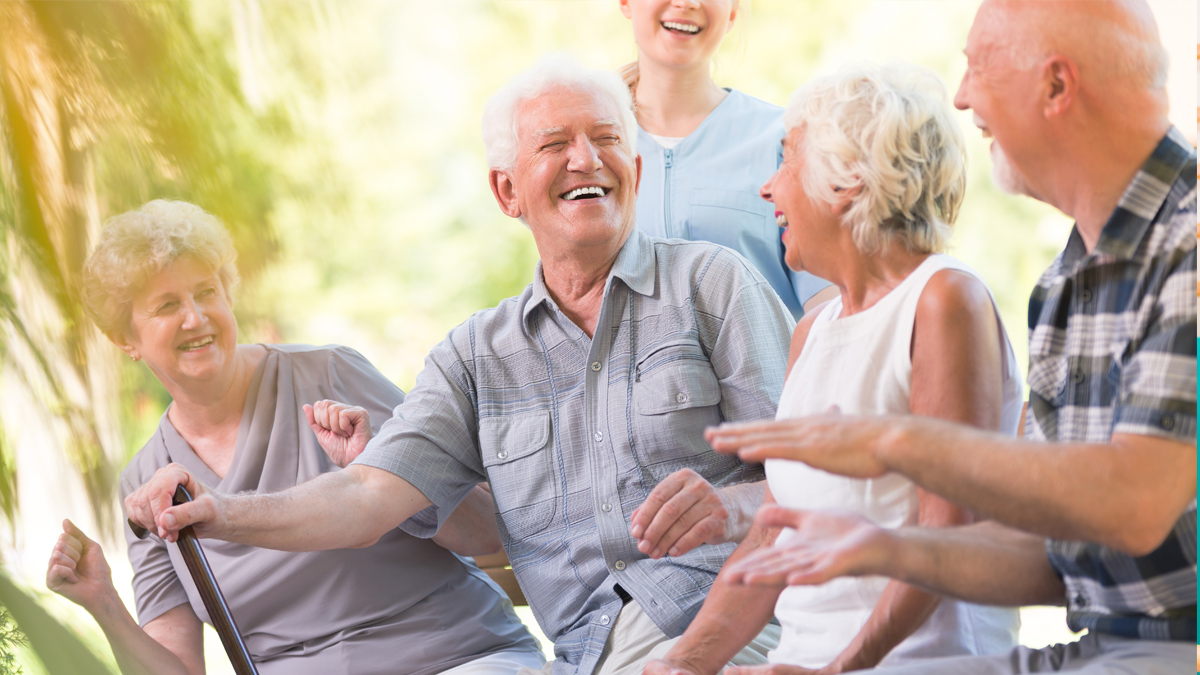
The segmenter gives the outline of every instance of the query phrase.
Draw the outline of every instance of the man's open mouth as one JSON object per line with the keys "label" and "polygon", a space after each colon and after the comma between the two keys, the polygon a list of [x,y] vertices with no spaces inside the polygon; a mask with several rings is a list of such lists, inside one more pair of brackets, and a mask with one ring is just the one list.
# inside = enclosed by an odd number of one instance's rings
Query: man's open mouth
{"label": "man's open mouth", "polygon": [[561,198],[568,201],[574,201],[600,198],[606,195],[609,191],[604,188],[597,186],[591,186],[587,187],[582,187],[574,189],[563,194]]}

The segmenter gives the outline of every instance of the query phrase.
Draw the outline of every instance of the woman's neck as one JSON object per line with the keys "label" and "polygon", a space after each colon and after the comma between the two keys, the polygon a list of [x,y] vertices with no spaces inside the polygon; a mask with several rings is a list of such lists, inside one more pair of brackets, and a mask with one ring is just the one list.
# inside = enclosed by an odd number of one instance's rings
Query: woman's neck
{"label": "woman's neck", "polygon": [[853,315],[872,307],[901,283],[927,258],[929,254],[911,252],[901,243],[893,242],[884,251],[871,255],[863,255],[856,250],[849,256],[854,260],[836,266],[836,272],[829,275],[829,280],[839,289],[842,302],[841,317]]}
{"label": "woman's neck", "polygon": [[636,86],[637,116],[640,126],[651,134],[670,137],[684,137],[693,132],[724,99],[729,93],[716,85],[709,73],[710,64],[706,62],[697,66],[688,68],[673,68],[654,63],[644,58],[640,58],[638,81]]}
{"label": "woman's neck", "polygon": [[173,400],[168,416],[173,425],[188,441],[213,436],[227,436],[230,428],[235,428],[239,425],[253,373],[265,351],[258,345],[240,345],[235,353],[234,366],[229,377],[208,386],[183,388],[173,387],[177,391],[169,391]]}

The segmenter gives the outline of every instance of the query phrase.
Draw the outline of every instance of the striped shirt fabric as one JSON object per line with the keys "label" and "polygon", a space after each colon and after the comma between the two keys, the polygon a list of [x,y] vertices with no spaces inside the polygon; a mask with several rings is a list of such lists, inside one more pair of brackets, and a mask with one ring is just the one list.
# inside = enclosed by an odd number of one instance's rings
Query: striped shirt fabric
{"label": "striped shirt fabric", "polygon": [[431,351],[416,384],[357,462],[390,471],[415,485],[435,506],[423,514],[426,531],[409,531],[428,536],[480,479],[491,482],[503,543],[518,580],[543,631],[555,642],[555,673],[592,673],[625,598],[632,597],[666,635],[678,637],[691,622],[734,544],[700,547],[684,555],[653,560],[638,551],[629,531],[631,514],[659,482],[677,470],[691,468],[717,487],[764,478],[761,465],[744,465],[735,457],[715,454],[703,439],[703,428],[726,421],[772,418],[782,386],[793,319],[770,286],[744,258],[712,243],[652,239],[635,229],[620,252],[609,276],[593,339],[562,313],[546,289],[540,266],[523,294],[472,316]]}
{"label": "striped shirt fabric", "polygon": [[[1039,280],[1029,304],[1030,360],[1030,403],[1026,434],[1031,440],[1108,443],[1113,434],[1133,434],[1174,440],[1195,446],[1197,429],[1196,334],[1196,152],[1177,129],[1172,128],[1132,180],[1103,230],[1094,251],[1087,252],[1077,229],[1073,229],[1066,248]],[[1066,585],[1069,627],[1141,639],[1188,640],[1196,639],[1197,562],[1196,503],[1194,498],[1158,550],[1137,558],[1098,544],[1050,539],[1047,544],[1049,560]]]}

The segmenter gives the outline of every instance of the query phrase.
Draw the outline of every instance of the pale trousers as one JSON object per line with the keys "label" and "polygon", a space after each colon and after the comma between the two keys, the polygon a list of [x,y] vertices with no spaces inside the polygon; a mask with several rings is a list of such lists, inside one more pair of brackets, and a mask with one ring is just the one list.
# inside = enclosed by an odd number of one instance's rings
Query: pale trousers
{"label": "pale trousers", "polygon": [[487,655],[444,671],[441,675],[513,675],[523,669],[540,669],[545,663],[545,658],[540,652],[524,651],[505,651]]}
{"label": "pale trousers", "polygon": [[1131,639],[1091,633],[1072,643],[1054,645],[1040,649],[1019,647],[1000,655],[936,659],[890,668],[881,668],[876,671],[882,675],[1023,675],[1029,673],[1045,673],[1068,672],[1080,675],[1174,675],[1190,673],[1197,648],[1192,643]]}
{"label": "pale trousers", "polygon": [[[595,671],[595,675],[641,675],[645,666],[649,661],[663,657],[680,638],[668,638],[641,609],[636,601],[630,601],[622,608],[610,633]],[[778,625],[770,624],[730,661],[730,665],[757,665],[767,663],[767,653],[778,645],[781,630]],[[550,675],[553,661],[541,669],[522,669],[518,675]]]}

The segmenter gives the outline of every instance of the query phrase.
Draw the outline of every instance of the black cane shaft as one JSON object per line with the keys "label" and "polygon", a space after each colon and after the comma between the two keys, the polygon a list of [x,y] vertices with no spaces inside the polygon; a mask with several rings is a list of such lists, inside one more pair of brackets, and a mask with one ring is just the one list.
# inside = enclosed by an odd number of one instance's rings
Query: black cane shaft
{"label": "black cane shaft", "polygon": [[[180,553],[198,589],[199,594],[228,655],[236,675],[259,675],[255,667],[227,604],[217,584],[211,569],[197,540],[190,526],[180,530],[177,542]],[[177,489],[173,500],[176,505],[191,501],[191,497],[181,484]]]}

